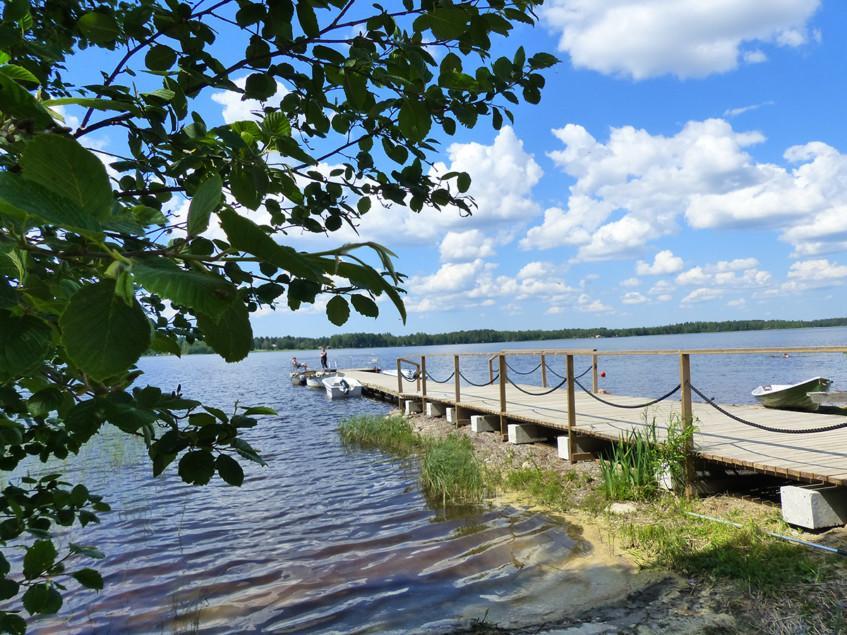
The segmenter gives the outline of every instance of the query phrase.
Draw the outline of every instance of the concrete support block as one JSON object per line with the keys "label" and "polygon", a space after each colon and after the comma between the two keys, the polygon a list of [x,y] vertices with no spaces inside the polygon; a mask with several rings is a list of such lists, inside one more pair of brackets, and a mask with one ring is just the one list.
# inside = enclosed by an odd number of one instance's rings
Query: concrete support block
{"label": "concrete support block", "polygon": [[499,432],[500,429],[499,416],[495,415],[472,415],[470,418],[471,431],[475,433],[490,432]]}
{"label": "concrete support block", "polygon": [[847,521],[847,488],[821,485],[811,486],[784,486],[780,488],[782,515],[783,519],[789,524],[810,529],[821,529],[844,525]]}
{"label": "concrete support block", "polygon": [[541,442],[546,440],[546,437],[538,426],[530,424],[508,424],[508,441],[513,444],[521,444]]}
{"label": "concrete support block", "polygon": [[440,417],[445,416],[446,412],[446,408],[443,404],[434,402],[427,402],[425,412],[428,417]]}
{"label": "concrete support block", "polygon": [[[574,461],[584,461],[593,459],[594,455],[602,444],[600,440],[582,435],[575,435],[575,452]],[[560,458],[566,461],[570,461],[571,459],[569,452],[568,435],[557,436],[557,453]]]}
{"label": "concrete support block", "polygon": [[470,421],[466,418],[460,419],[457,418],[457,408],[453,407],[446,407],[445,410],[446,418],[447,422],[451,423],[457,426],[467,425]]}
{"label": "concrete support block", "polygon": [[420,413],[422,410],[422,406],[420,400],[405,400],[403,410],[407,416],[413,414]]}

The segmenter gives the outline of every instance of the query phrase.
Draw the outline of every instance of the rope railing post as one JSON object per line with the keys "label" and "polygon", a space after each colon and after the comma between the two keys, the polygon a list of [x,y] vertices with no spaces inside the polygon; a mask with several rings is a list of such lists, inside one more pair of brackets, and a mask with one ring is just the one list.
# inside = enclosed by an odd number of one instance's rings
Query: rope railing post
{"label": "rope railing post", "polygon": [[493,357],[489,357],[488,360],[489,379],[489,383],[493,383],[494,379],[493,361]]}
{"label": "rope railing post", "polygon": [[[599,391],[598,376],[598,357],[596,353],[592,355],[592,392],[596,395]],[[595,351],[598,349],[594,349]]]}
{"label": "rope railing post", "polygon": [[686,433],[685,460],[685,493],[687,497],[693,496],[694,467],[693,450],[693,417],[691,391],[690,356],[686,353],[680,353],[681,418],[681,422]]}
{"label": "rope railing post", "polygon": [[397,370],[398,399],[398,401],[403,391],[402,378],[402,373],[401,358],[397,358],[397,362],[396,366]]}
{"label": "rope railing post", "polygon": [[500,426],[501,440],[506,440],[506,412],[507,408],[506,395],[506,388],[507,372],[506,359],[504,354],[499,354],[499,379],[500,419]]}
{"label": "rope railing post", "polygon": [[568,442],[569,462],[572,464],[576,463],[576,454],[577,450],[575,436],[576,417],[575,406],[575,384],[573,358],[573,354],[568,354],[566,357],[567,399],[568,433]]}
{"label": "rope railing post", "polygon": [[454,382],[455,404],[454,408],[455,418],[455,427],[459,428],[460,414],[459,404],[461,396],[460,381],[460,358],[457,353],[454,357]]}
{"label": "rope railing post", "polygon": [[541,355],[541,371],[542,387],[547,389],[547,373],[546,360],[546,356],[543,352]]}
{"label": "rope railing post", "polygon": [[425,415],[426,411],[427,377],[426,362],[426,355],[421,355],[420,361],[421,367],[419,377],[420,387],[422,396],[421,403],[422,411]]}

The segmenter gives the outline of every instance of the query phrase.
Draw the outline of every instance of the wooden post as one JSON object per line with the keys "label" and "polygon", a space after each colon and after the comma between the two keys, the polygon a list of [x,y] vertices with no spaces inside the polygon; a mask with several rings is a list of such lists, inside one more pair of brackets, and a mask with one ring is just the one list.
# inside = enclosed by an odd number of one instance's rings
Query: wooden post
{"label": "wooden post", "polygon": [[506,440],[506,413],[507,409],[506,400],[506,392],[507,370],[505,355],[501,353],[499,356],[499,387],[500,409],[500,424],[501,440]]}
{"label": "wooden post", "polygon": [[[598,377],[598,358],[597,354],[592,354],[592,391],[595,395],[599,392]],[[595,351],[598,349],[594,349]]]}
{"label": "wooden post", "polygon": [[546,356],[543,352],[541,355],[541,371],[542,387],[547,389],[547,373],[546,360]]}
{"label": "wooden post", "polygon": [[422,407],[422,411],[425,415],[426,411],[426,400],[427,386],[426,357],[422,354],[420,362],[420,376],[422,397],[421,401]]}
{"label": "wooden post", "polygon": [[[681,407],[681,422],[685,431],[689,432],[693,426],[693,418],[691,390],[690,358],[688,353],[680,353],[680,360]],[[685,461],[685,493],[687,497],[693,496],[694,467],[693,452],[693,434],[689,433],[685,451],[686,456]]]}
{"label": "wooden post", "polygon": [[461,420],[459,404],[461,396],[460,385],[460,359],[459,355],[454,355],[454,381],[455,403],[454,405],[455,409],[455,425],[458,429],[460,418]]}
{"label": "wooden post", "polygon": [[489,378],[489,383],[493,383],[494,379],[493,362],[493,358],[489,356],[488,360]]}
{"label": "wooden post", "polygon": [[575,405],[575,391],[573,355],[569,353],[566,358],[567,396],[568,436],[569,461],[573,465],[577,460],[576,454],[575,431],[576,418]]}
{"label": "wooden post", "polygon": [[401,359],[397,357],[397,366],[396,364],[397,372],[398,394],[398,400],[401,394],[402,396],[403,388],[402,382],[401,363]]}

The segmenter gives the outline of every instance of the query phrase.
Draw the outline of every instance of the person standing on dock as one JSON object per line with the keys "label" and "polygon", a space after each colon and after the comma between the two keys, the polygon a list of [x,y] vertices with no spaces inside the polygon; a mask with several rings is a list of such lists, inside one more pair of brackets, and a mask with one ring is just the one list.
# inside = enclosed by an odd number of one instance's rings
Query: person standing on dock
{"label": "person standing on dock", "polygon": [[320,361],[321,365],[324,370],[328,369],[328,354],[326,349],[323,345],[320,349]]}

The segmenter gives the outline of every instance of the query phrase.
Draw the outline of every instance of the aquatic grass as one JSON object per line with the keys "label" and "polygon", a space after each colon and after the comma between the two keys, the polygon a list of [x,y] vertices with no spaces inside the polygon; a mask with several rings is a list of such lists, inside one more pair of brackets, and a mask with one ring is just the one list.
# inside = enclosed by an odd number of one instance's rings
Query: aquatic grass
{"label": "aquatic grass", "polygon": [[667,428],[665,440],[660,442],[658,438],[655,418],[641,428],[631,430],[612,446],[611,456],[607,459],[601,459],[599,464],[601,473],[603,490],[608,500],[622,500],[641,501],[655,499],[660,492],[658,479],[663,473],[667,473],[675,489],[684,483],[685,472],[686,450],[690,436],[693,432],[693,426],[683,426],[680,418],[672,414]]}
{"label": "aquatic grass", "polygon": [[472,442],[466,437],[452,434],[444,438],[427,441],[421,461],[421,482],[425,493],[430,500],[440,501],[442,505],[478,503],[482,501],[486,488],[483,470],[474,452]]}
{"label": "aquatic grass", "polygon": [[642,522],[626,522],[617,528],[617,533],[626,548],[644,565],[665,567],[690,575],[737,580],[749,588],[766,593],[774,593],[781,588],[805,582],[817,581],[821,575],[820,559],[800,547],[771,538],[750,522],[740,528],[696,519],[685,515],[681,507],[663,510],[656,506],[650,510],[648,521]]}
{"label": "aquatic grass", "polygon": [[401,415],[378,416],[374,415],[363,415],[347,419],[340,424],[338,430],[342,443],[368,449],[379,449],[396,455],[407,456],[413,453],[422,446],[422,441],[409,422]]}
{"label": "aquatic grass", "polygon": [[512,468],[501,477],[500,482],[505,489],[527,495],[536,503],[557,511],[565,511],[573,507],[573,485],[580,480],[577,472],[568,472],[562,473],[556,470],[544,469],[537,466]]}

